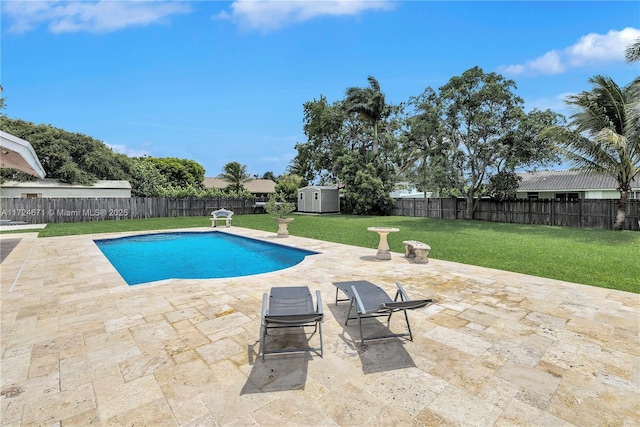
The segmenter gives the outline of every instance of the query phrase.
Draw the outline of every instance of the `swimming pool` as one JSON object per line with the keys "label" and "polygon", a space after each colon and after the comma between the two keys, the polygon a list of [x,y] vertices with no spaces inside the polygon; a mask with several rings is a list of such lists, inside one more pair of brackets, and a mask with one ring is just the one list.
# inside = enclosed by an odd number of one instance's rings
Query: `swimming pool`
{"label": "swimming pool", "polygon": [[252,275],[284,269],[300,263],[306,256],[316,254],[317,252],[293,248],[221,232],[170,232],[166,233],[148,234],[109,239],[96,239],[94,242],[129,285],[168,279],[192,279],[223,278]]}

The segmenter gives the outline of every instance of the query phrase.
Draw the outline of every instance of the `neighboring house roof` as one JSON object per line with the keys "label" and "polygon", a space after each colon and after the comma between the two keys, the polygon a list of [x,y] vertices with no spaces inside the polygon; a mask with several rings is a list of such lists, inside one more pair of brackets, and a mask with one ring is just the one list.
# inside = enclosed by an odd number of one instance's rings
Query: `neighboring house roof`
{"label": "neighboring house roof", "polygon": [[252,193],[275,193],[276,182],[268,179],[254,179],[243,184],[247,190]]}
{"label": "neighboring house roof", "polygon": [[[269,179],[253,179],[242,184],[249,192],[256,194],[265,193],[275,193],[275,189],[276,183]],[[204,187],[208,188],[225,189],[230,183],[224,179],[216,178],[205,178],[203,182]]]}
{"label": "neighboring house roof", "polygon": [[[611,176],[582,171],[542,171],[540,172],[524,173],[518,174],[522,179],[519,185],[518,191],[523,192],[552,191],[577,191],[600,190],[616,190],[618,186],[617,180]],[[640,189],[640,176],[636,176],[631,185],[632,189]]]}
{"label": "neighboring house roof", "polygon": [[27,141],[2,131],[0,131],[0,135],[1,161],[0,166],[3,168],[12,168],[28,174],[42,178],[46,175],[44,170],[31,144]]}
{"label": "neighboring house roof", "polygon": [[55,188],[59,189],[61,188],[104,189],[131,189],[130,181],[120,180],[98,180],[92,185],[85,185],[64,183],[60,182],[55,179],[40,179],[38,180],[21,182],[13,181],[8,181],[2,184],[1,187],[22,188]]}
{"label": "neighboring house roof", "polygon": [[207,188],[225,189],[229,184],[229,182],[222,179],[216,178],[211,178],[205,177],[203,183],[204,187]]}

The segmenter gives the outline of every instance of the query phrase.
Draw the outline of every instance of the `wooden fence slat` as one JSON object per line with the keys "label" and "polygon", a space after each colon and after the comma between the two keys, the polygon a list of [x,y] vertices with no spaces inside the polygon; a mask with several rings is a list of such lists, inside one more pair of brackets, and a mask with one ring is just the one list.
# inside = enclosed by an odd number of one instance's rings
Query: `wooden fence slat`
{"label": "wooden fence slat", "polygon": [[[212,198],[46,198],[39,199],[23,198],[0,198],[0,218],[29,223],[59,223],[148,218],[199,216],[208,216],[214,210],[222,207],[232,210],[237,214],[253,214],[256,199],[232,199],[218,197]],[[523,224],[551,225],[611,229],[617,212],[618,201],[614,199],[593,199],[569,201],[520,199],[503,201],[479,199],[475,218],[479,220]],[[466,200],[462,198],[400,198],[395,200],[394,215],[446,219],[464,219],[466,215]],[[631,199],[627,204],[626,230],[640,230],[640,199]]]}
{"label": "wooden fence slat", "polygon": [[[475,215],[476,220],[525,224],[548,225],[612,229],[617,211],[617,199],[584,199],[572,201],[518,199],[514,200],[498,201],[487,199],[480,199]],[[397,198],[396,203],[395,215],[447,219],[463,219],[466,215],[466,200],[462,198],[438,198],[434,199],[412,198]],[[625,230],[640,230],[640,200],[632,199],[627,202],[627,216],[625,224]]]}

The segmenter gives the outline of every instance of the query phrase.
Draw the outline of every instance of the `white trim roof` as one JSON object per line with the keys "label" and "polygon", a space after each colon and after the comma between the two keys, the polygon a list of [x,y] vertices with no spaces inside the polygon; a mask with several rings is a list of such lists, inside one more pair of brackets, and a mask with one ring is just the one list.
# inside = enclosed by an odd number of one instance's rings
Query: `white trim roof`
{"label": "white trim roof", "polygon": [[46,174],[31,144],[27,141],[2,131],[0,131],[0,147],[1,151],[0,160],[0,167],[5,168],[12,168],[37,177],[44,178]]}
{"label": "white trim roof", "polygon": [[[618,186],[617,180],[613,177],[609,175],[598,174],[591,172],[567,170],[569,171],[545,171],[517,174],[522,178],[517,191],[522,192],[557,191],[592,191],[617,190]],[[633,191],[640,191],[640,176],[636,176],[631,185]]]}

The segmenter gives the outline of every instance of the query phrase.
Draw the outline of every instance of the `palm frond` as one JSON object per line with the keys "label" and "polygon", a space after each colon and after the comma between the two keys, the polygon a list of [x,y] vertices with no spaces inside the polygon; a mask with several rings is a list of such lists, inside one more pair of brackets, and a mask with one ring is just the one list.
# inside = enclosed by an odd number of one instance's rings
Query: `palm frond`
{"label": "palm frond", "polygon": [[625,57],[627,61],[627,62],[631,63],[636,62],[640,60],[640,37],[636,39],[636,40],[626,47],[625,52]]}

